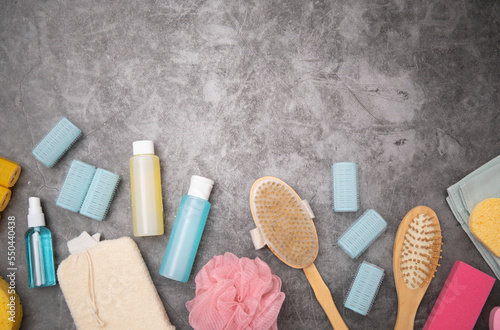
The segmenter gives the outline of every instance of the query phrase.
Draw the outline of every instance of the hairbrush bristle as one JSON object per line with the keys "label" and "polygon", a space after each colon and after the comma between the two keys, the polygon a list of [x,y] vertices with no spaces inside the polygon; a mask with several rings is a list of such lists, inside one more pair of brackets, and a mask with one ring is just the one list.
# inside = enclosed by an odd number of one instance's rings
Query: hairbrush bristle
{"label": "hairbrush bristle", "polygon": [[254,218],[257,224],[271,249],[282,261],[291,266],[297,268],[303,268],[311,264],[317,256],[318,248],[317,238],[315,228],[313,223],[301,201],[291,188],[284,183],[270,179],[266,179],[257,183],[253,190],[252,201],[252,207],[254,211]]}
{"label": "hairbrush bristle", "polygon": [[412,220],[405,234],[401,255],[400,269],[405,282],[408,288],[412,289],[416,289],[431,281],[437,268],[440,264],[438,262],[440,258],[442,239],[440,228],[437,219],[426,214],[420,214]]}

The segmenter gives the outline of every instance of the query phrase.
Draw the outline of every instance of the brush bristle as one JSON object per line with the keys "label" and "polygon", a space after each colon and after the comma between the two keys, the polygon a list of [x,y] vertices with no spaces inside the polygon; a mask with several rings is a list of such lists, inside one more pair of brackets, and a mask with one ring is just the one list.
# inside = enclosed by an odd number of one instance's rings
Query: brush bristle
{"label": "brush bristle", "polygon": [[270,179],[262,181],[253,190],[252,205],[256,222],[271,249],[282,261],[291,266],[297,268],[303,268],[311,264],[317,256],[318,249],[318,245],[315,227],[312,221],[300,200],[289,186],[282,182]]}
{"label": "brush bristle", "polygon": [[401,255],[400,269],[405,282],[408,288],[415,289],[422,287],[432,279],[437,268],[440,264],[438,262],[440,258],[442,239],[441,233],[437,219],[426,214],[420,214],[412,220],[405,234]]}

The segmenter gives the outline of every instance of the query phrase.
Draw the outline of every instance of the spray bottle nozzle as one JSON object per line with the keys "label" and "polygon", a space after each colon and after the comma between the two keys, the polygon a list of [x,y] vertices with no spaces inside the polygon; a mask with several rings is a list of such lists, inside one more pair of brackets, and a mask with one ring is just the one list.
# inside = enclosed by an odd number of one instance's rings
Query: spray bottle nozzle
{"label": "spray bottle nozzle", "polygon": [[41,205],[40,198],[36,197],[30,197],[29,200],[29,214],[32,214],[43,213],[42,210]]}
{"label": "spray bottle nozzle", "polygon": [[28,220],[28,227],[46,226],[45,225],[45,220],[41,205],[40,198],[36,197],[30,197],[29,199]]}

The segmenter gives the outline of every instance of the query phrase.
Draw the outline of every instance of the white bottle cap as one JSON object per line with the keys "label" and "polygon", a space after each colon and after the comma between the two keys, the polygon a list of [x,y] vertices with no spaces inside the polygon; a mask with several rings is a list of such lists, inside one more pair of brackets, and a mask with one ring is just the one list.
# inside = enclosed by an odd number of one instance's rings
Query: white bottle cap
{"label": "white bottle cap", "polygon": [[194,174],[191,178],[191,183],[189,188],[188,195],[194,196],[197,197],[204,199],[208,201],[214,182],[213,180],[203,177],[195,175]]}
{"label": "white bottle cap", "polygon": [[154,154],[154,145],[153,141],[147,140],[140,140],[142,141],[137,141],[133,142],[133,155],[152,154]]}
{"label": "white bottle cap", "polygon": [[34,227],[45,226],[45,221],[44,214],[41,207],[40,198],[36,197],[30,197],[29,200],[29,209],[27,218],[28,220],[28,227]]}

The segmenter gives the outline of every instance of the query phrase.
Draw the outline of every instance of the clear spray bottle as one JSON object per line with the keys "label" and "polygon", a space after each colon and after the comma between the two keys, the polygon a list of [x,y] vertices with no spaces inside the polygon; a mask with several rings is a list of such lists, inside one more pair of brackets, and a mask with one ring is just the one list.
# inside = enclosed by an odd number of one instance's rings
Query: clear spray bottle
{"label": "clear spray bottle", "polygon": [[211,205],[208,201],[214,182],[210,179],[199,176],[192,176],[189,190],[187,195],[183,196],[178,210],[160,269],[160,275],[164,276],[171,279],[183,282],[187,282],[189,278],[194,261]]}
{"label": "clear spray bottle", "polygon": [[33,288],[53,286],[56,284],[51,233],[45,226],[45,221],[44,214],[41,207],[40,199],[36,197],[29,197],[28,225],[29,229],[25,234],[25,241],[27,265],[28,274],[29,288]]}

